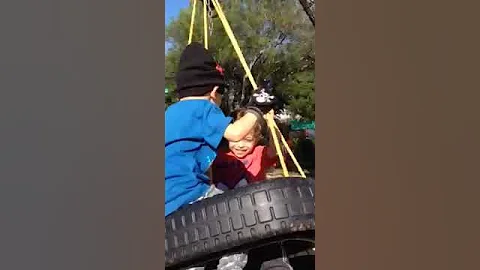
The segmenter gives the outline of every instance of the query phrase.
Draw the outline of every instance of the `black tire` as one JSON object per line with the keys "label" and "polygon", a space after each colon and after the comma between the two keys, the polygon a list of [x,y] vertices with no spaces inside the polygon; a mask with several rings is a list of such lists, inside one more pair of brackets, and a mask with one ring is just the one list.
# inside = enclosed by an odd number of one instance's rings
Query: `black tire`
{"label": "black tire", "polygon": [[166,217],[165,248],[166,268],[171,269],[190,266],[227,253],[245,250],[266,240],[309,231],[309,236],[315,230],[314,211],[314,183],[313,179],[295,178],[281,178],[257,183],[244,187],[229,191],[184,207]]}

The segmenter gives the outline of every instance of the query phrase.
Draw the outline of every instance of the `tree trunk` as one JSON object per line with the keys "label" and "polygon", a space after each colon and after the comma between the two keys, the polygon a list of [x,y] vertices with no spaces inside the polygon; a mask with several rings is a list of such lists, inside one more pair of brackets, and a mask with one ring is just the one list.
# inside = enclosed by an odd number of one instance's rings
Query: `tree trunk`
{"label": "tree trunk", "polygon": [[315,25],[315,17],[314,12],[312,8],[315,5],[314,0],[309,1],[307,0],[299,0],[299,1],[310,20],[314,27]]}

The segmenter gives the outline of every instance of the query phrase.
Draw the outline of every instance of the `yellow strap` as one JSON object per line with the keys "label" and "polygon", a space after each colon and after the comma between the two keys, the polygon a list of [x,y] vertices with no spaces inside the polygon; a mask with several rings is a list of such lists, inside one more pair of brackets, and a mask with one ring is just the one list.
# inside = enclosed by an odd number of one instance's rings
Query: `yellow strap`
{"label": "yellow strap", "polygon": [[272,114],[271,112],[267,114],[267,123],[268,125],[274,141],[275,148],[281,164],[284,176],[287,177],[289,176],[288,170],[287,170],[285,162],[283,155],[283,153],[281,150],[278,139],[276,130],[275,129],[275,125],[276,125],[273,118],[273,112]]}
{"label": "yellow strap", "polygon": [[195,21],[196,6],[197,0],[193,0],[193,7],[192,11],[190,27],[189,34],[188,45],[190,45],[192,41],[193,33],[194,19]]}
{"label": "yellow strap", "polygon": [[207,15],[207,0],[203,0],[203,5],[204,23],[204,43],[205,49],[208,49],[208,32]]}
{"label": "yellow strap", "polygon": [[228,22],[218,1],[219,0],[211,0],[217,12],[227,34],[228,35],[233,46],[247,75],[254,90],[257,89],[257,85],[246,62],[241,50]]}
{"label": "yellow strap", "polygon": [[289,146],[282,134],[279,128],[274,121],[273,124],[275,128],[280,134],[281,139],[288,153],[292,159],[297,168],[297,169],[303,178],[306,178],[306,176],[303,170],[297,160]]}

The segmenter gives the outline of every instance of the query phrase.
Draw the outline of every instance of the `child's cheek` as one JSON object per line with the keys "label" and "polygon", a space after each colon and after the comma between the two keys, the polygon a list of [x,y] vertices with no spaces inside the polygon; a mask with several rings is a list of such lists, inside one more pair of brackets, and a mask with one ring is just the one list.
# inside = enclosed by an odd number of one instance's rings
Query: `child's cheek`
{"label": "child's cheek", "polygon": [[248,152],[249,154],[252,153],[256,146],[256,144],[255,143],[251,143],[250,145],[249,143],[249,147]]}

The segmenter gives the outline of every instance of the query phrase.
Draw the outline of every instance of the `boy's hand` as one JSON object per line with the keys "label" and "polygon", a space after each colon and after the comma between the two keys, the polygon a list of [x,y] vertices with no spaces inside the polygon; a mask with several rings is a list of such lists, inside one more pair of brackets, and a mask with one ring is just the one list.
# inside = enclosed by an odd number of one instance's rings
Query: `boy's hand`
{"label": "boy's hand", "polygon": [[265,131],[267,127],[267,124],[265,116],[261,110],[256,107],[250,106],[248,107],[247,108],[247,112],[250,112],[256,115],[257,117],[257,122],[260,123],[262,131]]}
{"label": "boy's hand", "polygon": [[256,107],[250,106],[246,108],[248,113],[249,112],[255,114],[257,116],[258,120],[261,120],[263,117],[263,112],[259,109]]}

